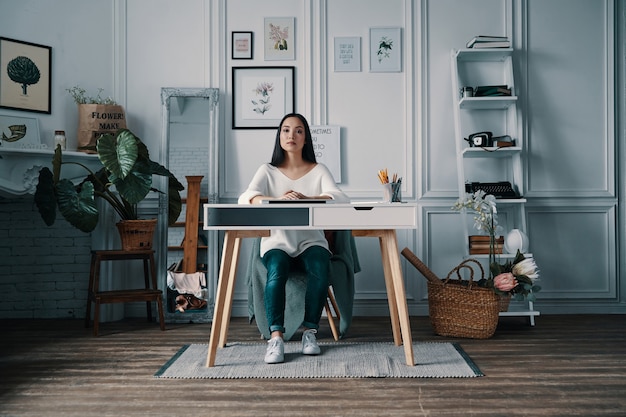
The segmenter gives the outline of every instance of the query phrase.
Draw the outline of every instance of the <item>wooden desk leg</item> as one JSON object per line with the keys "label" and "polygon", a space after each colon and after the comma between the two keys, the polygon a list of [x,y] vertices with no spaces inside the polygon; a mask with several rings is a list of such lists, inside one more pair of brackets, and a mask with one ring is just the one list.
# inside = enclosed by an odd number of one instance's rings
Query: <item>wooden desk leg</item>
{"label": "wooden desk leg", "polygon": [[236,279],[238,261],[242,239],[241,234],[237,232],[230,232],[234,234],[233,250],[228,259],[230,262],[229,273],[227,279],[228,285],[226,291],[226,302],[223,309],[222,322],[218,347],[221,348],[225,346],[227,342],[230,318],[232,309],[232,303]]}
{"label": "wooden desk leg", "polygon": [[218,280],[217,290],[211,329],[206,366],[212,368],[215,364],[216,355],[220,336],[222,333],[221,327],[223,326],[224,318],[224,307],[228,301],[233,301],[227,299],[229,280],[231,274],[232,262],[231,262],[234,251],[236,237],[232,231],[226,231],[224,237],[222,256]]}
{"label": "wooden desk leg", "polygon": [[384,234],[379,235],[379,239],[383,268],[390,314],[394,343],[396,346],[400,346],[402,343],[400,324],[398,313],[396,290],[393,278],[393,272],[389,258],[390,254],[384,239]]}
{"label": "wooden desk leg", "polygon": [[408,310],[399,254],[397,243],[397,238],[395,230],[385,230],[383,239],[387,254],[386,258],[389,262],[395,291],[396,301],[402,334],[402,338],[405,352],[405,357],[407,365],[411,366],[415,365],[412,340]]}

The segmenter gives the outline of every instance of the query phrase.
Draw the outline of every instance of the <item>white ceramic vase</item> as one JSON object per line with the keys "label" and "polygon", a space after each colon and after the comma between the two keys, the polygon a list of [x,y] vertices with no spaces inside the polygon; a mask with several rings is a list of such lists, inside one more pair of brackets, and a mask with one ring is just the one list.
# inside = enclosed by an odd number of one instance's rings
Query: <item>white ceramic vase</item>
{"label": "white ceramic vase", "polygon": [[513,254],[517,253],[518,249],[521,253],[527,253],[529,246],[529,239],[525,233],[518,229],[513,229],[505,236],[504,246],[504,250],[508,253]]}

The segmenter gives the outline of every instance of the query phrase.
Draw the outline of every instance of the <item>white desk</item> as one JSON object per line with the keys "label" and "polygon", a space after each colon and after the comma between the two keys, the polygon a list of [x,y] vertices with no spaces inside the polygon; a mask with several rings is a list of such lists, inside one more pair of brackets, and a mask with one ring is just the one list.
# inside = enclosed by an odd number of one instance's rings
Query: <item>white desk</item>
{"label": "white desk", "polygon": [[300,229],[352,230],[353,235],[359,237],[378,237],[379,239],[394,342],[397,346],[404,345],[406,365],[415,366],[408,310],[397,242],[396,229],[415,229],[417,220],[417,205],[409,203],[394,203],[388,204],[378,203],[366,204],[356,203],[354,204],[280,204],[262,205],[204,204],[204,230],[224,230],[225,234],[206,366],[210,367],[214,366],[218,347],[222,348],[226,344],[240,248],[242,238],[269,236],[271,229]]}

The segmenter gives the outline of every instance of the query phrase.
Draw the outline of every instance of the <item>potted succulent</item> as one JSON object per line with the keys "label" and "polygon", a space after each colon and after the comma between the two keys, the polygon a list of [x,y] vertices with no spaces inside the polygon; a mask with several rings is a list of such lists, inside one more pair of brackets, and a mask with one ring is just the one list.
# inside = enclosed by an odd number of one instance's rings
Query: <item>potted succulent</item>
{"label": "potted succulent", "polygon": [[[60,145],[55,150],[52,165],[52,172],[48,167],[41,168],[35,194],[35,202],[45,223],[49,226],[55,223],[57,209],[68,222],[83,232],[90,232],[98,225],[99,213],[95,198],[100,198],[107,202],[119,216],[121,221],[118,225],[122,239],[123,250],[128,250],[140,248],[151,247],[152,235],[143,237],[146,220],[138,220],[137,204],[145,198],[150,191],[161,192],[152,186],[153,175],[168,177],[168,223],[173,224],[179,216],[182,207],[180,193],[185,188],[168,169],[150,159],[148,150],[144,143],[128,129],[120,129],[114,134],[103,134],[91,151],[96,152],[102,167],[95,172],[79,162],[64,162]],[[76,185],[68,179],[61,176],[64,164],[77,164],[87,171],[86,178]],[[129,241],[121,234],[129,223],[135,225],[132,233],[140,242]],[[150,221],[153,234],[156,219]]]}

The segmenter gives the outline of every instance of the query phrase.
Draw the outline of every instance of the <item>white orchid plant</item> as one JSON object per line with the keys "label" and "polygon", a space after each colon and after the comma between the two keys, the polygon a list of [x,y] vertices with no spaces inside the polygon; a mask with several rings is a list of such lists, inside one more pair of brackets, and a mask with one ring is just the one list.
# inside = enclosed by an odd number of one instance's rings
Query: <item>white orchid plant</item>
{"label": "white orchid plant", "polygon": [[489,255],[490,277],[479,281],[479,285],[484,287],[493,288],[495,292],[501,295],[510,295],[516,300],[523,300],[536,301],[535,294],[542,288],[534,283],[539,277],[538,268],[533,258],[527,258],[518,251],[514,259],[503,264],[496,262],[495,255],[495,235],[503,230],[498,224],[497,217],[496,198],[492,195],[488,195],[482,190],[466,194],[464,198],[457,200],[452,209],[463,213],[469,210],[475,213],[474,220],[474,228],[490,236],[490,251]]}

